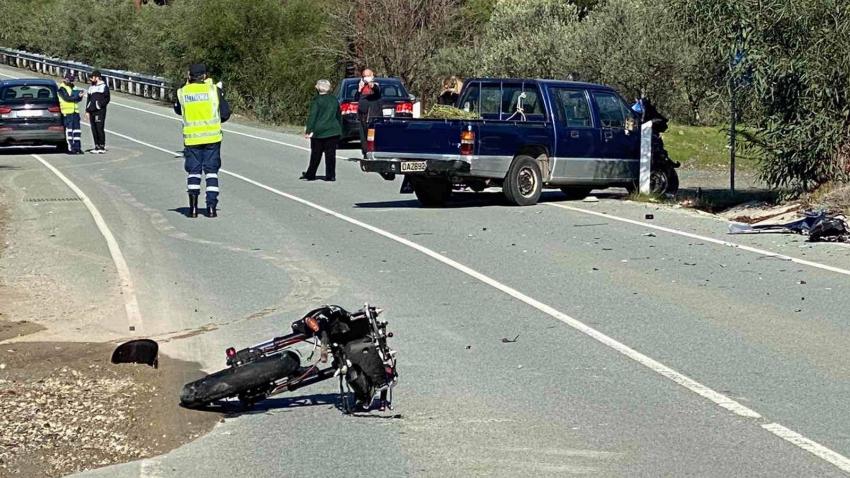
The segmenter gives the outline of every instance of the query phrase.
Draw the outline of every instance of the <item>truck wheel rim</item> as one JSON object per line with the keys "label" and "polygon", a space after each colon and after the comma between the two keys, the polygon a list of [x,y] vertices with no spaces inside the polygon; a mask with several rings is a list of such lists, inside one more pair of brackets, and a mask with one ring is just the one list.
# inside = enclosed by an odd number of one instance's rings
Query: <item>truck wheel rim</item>
{"label": "truck wheel rim", "polygon": [[536,189],[537,180],[533,171],[529,168],[524,168],[519,171],[518,178],[518,187],[520,194],[524,197],[528,197],[532,195]]}

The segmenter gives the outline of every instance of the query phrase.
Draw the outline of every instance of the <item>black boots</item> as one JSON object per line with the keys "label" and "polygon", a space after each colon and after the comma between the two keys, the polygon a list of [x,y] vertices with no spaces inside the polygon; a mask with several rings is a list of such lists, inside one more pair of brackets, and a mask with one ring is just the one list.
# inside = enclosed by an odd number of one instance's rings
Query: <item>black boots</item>
{"label": "black boots", "polygon": [[193,218],[198,218],[198,203],[199,195],[189,194],[189,206],[188,217]]}
{"label": "black boots", "polygon": [[[191,218],[198,218],[198,209],[199,195],[189,194],[189,208],[187,216]],[[217,209],[215,205],[207,205],[206,210],[206,216],[213,218],[217,217]]]}

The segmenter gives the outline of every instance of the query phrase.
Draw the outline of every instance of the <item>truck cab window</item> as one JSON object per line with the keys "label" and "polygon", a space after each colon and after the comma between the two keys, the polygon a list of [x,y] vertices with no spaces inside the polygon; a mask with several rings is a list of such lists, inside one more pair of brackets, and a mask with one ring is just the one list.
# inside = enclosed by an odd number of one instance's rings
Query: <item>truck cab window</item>
{"label": "truck cab window", "polygon": [[609,128],[619,128],[626,129],[627,121],[632,116],[629,110],[618,96],[610,93],[598,92],[593,94],[598,109],[599,117],[602,127]]}
{"label": "truck cab window", "polygon": [[477,113],[479,109],[480,95],[479,83],[476,83],[469,86],[461,99],[459,103],[460,106],[464,111]]}
{"label": "truck cab window", "polygon": [[576,128],[588,128],[593,126],[591,110],[584,90],[576,89],[571,89],[559,88],[554,90],[555,94],[554,97],[560,121],[566,124],[567,127]]}
{"label": "truck cab window", "polygon": [[484,84],[481,86],[480,99],[480,114],[483,119],[499,119],[501,105],[502,91],[501,84]]}
{"label": "truck cab window", "polygon": [[536,85],[510,84],[507,83],[503,85],[502,98],[502,119],[507,119],[513,116],[513,120],[522,120],[521,115],[517,114],[517,109],[522,94],[525,93],[522,103],[523,112],[527,121],[543,121],[545,118],[545,110]]}

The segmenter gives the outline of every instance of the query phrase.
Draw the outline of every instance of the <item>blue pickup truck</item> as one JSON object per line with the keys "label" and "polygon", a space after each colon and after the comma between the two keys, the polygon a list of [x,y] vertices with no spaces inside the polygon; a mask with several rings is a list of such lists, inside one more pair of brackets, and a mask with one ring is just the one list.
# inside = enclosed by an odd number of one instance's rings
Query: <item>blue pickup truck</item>
{"label": "blue pickup truck", "polygon": [[[501,187],[508,202],[517,205],[536,204],[544,188],[558,188],[570,197],[584,197],[592,188],[625,187],[631,191],[637,188],[640,151],[640,115],[634,112],[616,91],[604,85],[551,80],[478,78],[467,80],[459,97],[457,107],[478,114],[479,120],[447,120],[396,118],[380,118],[370,123],[367,141],[367,158],[361,161],[362,171],[379,173],[386,179],[394,179],[396,175],[406,175],[420,203],[427,207],[442,206],[455,188],[466,187],[478,192],[491,187]],[[659,141],[654,141],[651,182],[653,192],[659,194],[674,193],[678,187],[677,164],[669,159]]]}

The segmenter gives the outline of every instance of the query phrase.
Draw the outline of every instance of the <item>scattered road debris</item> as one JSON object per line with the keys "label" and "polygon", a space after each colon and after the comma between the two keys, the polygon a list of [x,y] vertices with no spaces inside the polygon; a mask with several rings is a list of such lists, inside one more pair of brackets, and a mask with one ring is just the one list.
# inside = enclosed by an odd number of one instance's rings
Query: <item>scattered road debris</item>
{"label": "scattered road debris", "polygon": [[596,196],[588,196],[583,199],[583,202],[591,203],[595,203],[600,201],[599,200]]}
{"label": "scattered road debris", "polygon": [[650,220],[654,219],[654,215],[652,214],[645,214],[645,218],[646,220]]}
{"label": "scattered road debris", "polygon": [[647,237],[657,237],[656,234],[652,233],[653,232],[650,232],[642,234],[642,236]]}
{"label": "scattered road debris", "polygon": [[501,339],[502,343],[513,343],[517,342],[519,335],[518,335],[513,339],[503,338]]}
{"label": "scattered road debris", "polygon": [[803,216],[788,222],[761,222],[753,224],[734,222],[729,224],[729,234],[789,233],[807,235],[809,242],[850,242],[850,229],[843,215],[831,214],[825,211],[804,211]]}

